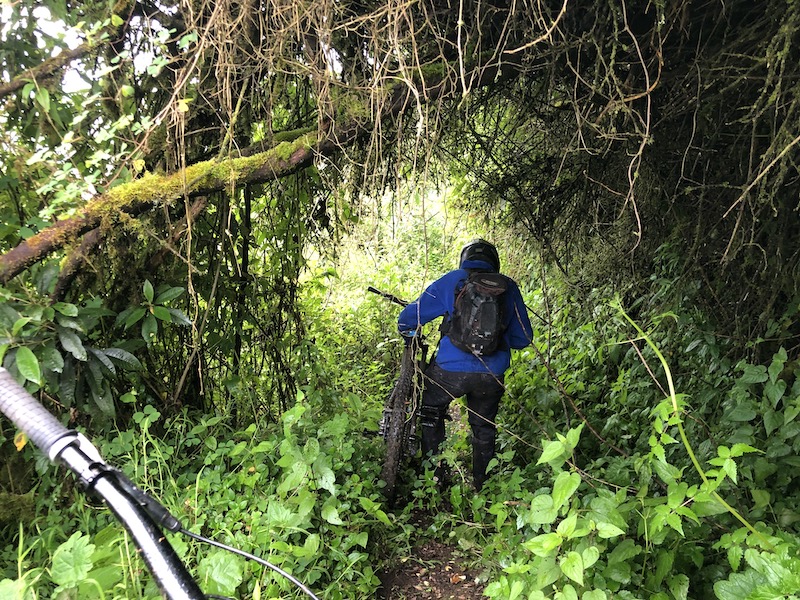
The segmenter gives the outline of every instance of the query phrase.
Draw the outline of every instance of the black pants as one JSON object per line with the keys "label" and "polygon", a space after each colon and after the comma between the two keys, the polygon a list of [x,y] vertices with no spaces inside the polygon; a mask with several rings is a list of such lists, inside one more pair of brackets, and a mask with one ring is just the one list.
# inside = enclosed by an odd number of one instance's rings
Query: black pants
{"label": "black pants", "polygon": [[444,421],[450,402],[455,399],[466,396],[469,423],[472,431],[473,473],[475,488],[480,489],[486,478],[486,468],[494,453],[496,433],[495,419],[504,390],[503,377],[487,373],[470,373],[446,371],[434,363],[426,370],[421,412],[422,437],[422,455],[437,454],[445,436]]}

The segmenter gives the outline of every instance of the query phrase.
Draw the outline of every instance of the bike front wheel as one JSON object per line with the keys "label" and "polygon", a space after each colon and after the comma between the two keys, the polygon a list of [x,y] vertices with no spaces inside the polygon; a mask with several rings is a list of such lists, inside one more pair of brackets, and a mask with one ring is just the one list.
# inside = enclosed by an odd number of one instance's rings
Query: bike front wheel
{"label": "bike front wheel", "polygon": [[413,353],[407,348],[404,352],[400,375],[388,399],[384,413],[385,427],[386,452],[381,477],[386,485],[384,493],[390,503],[394,501],[396,496],[398,475],[413,425],[413,412],[410,408],[412,404],[414,366],[413,361]]}

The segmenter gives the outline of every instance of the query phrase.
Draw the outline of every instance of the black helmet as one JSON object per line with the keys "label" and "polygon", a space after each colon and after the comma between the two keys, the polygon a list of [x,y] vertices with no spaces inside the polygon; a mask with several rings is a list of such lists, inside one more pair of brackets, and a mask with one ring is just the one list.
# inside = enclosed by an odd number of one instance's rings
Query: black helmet
{"label": "black helmet", "polygon": [[482,239],[475,239],[466,244],[461,251],[459,266],[463,265],[466,260],[477,260],[486,262],[493,266],[496,272],[500,272],[500,262],[498,252],[494,245]]}

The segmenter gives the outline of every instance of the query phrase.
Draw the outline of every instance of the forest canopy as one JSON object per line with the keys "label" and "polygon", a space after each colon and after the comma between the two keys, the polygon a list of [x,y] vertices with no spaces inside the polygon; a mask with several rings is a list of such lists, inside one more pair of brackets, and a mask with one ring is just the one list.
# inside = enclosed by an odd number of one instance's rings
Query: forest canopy
{"label": "forest canopy", "polygon": [[[630,297],[639,295],[661,247],[680,248],[680,272],[701,287],[697,296],[718,319],[720,331],[736,336],[791,335],[778,321],[795,306],[796,226],[794,24],[798,17],[794,2],[686,2],[395,3],[316,2],[307,4],[228,2],[188,5],[122,1],[114,5],[21,2],[5,5],[2,54],[4,124],[2,197],[6,212],[0,280],[7,283],[37,263],[67,256],[54,292],[65,298],[85,256],[108,261],[110,253],[95,249],[136,231],[142,243],[118,251],[134,253],[138,262],[156,253],[185,259],[191,252],[180,224],[213,215],[239,221],[250,236],[245,195],[278,197],[285,186],[299,186],[307,197],[295,216],[311,234],[335,230],[367,195],[395,188],[414,169],[434,184],[459,180],[465,204],[503,206],[492,213],[522,225],[569,278],[590,285],[613,278]],[[218,235],[213,226],[194,240],[206,242]],[[239,234],[226,242],[236,246],[247,240]]]}

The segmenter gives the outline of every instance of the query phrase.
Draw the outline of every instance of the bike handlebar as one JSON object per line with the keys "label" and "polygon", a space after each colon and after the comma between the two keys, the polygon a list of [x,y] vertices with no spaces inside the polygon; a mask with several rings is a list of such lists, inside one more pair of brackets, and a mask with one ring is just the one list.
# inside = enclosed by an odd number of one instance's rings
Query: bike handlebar
{"label": "bike handlebar", "polygon": [[170,600],[203,600],[205,596],[169,543],[156,523],[163,525],[169,521],[164,515],[167,511],[154,500],[139,490],[120,472],[106,464],[92,444],[81,434],[64,426],[43,406],[15,381],[7,370],[0,366],[0,410],[40,449],[47,454],[51,461],[64,464],[79,477],[84,488],[105,502],[131,535],[164,597]]}
{"label": "bike handlebar", "polygon": [[0,366],[0,411],[6,415],[17,427],[25,433],[32,442],[53,460],[51,450],[58,441],[66,436],[75,437],[75,432],[71,432],[21,386],[14,380],[8,371]]}
{"label": "bike handlebar", "polygon": [[367,291],[381,296],[403,307],[408,306],[409,302],[399,298],[389,293],[381,291],[372,286],[368,286]]}

